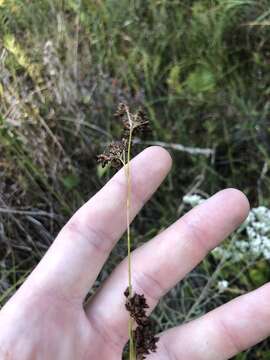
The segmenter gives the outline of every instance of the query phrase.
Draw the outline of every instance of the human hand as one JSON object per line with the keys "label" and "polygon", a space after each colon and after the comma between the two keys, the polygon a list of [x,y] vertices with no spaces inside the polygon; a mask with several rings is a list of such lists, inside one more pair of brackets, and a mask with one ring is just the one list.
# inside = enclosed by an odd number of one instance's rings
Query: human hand
{"label": "human hand", "polygon": [[[26,281],[0,312],[0,359],[16,360],[42,359],[73,360],[121,360],[124,345],[128,339],[128,313],[125,309],[123,293],[127,286],[127,259],[120,263],[87,305],[83,306],[85,297],[96,278],[114,245],[126,229],[126,182],[123,168],[92,198],[81,208],[75,214],[63,228],[42,260]],[[208,252],[216,246],[236,228],[247,216],[249,209],[248,201],[239,190],[228,189],[218,193],[201,205],[195,208],[153,239],[134,251],[132,257],[133,291],[144,294],[152,311],[160,298],[200,262]],[[150,355],[148,360],[218,360],[227,359],[267,337],[270,331],[270,309],[269,305],[270,285],[268,284],[253,292],[240,297],[195,320],[160,334],[157,353]],[[151,147],[142,152],[131,162],[132,180],[132,212],[132,219],[160,184],[170,169],[171,159],[166,151],[158,147]]]}

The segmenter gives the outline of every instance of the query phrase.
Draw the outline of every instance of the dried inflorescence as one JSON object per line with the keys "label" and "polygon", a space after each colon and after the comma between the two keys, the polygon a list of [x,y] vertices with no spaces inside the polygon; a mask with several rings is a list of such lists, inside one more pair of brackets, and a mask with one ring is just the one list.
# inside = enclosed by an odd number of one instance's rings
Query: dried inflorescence
{"label": "dried inflorescence", "polygon": [[105,151],[101,154],[97,156],[97,162],[101,164],[103,168],[104,167],[108,164],[112,164],[112,167],[117,168],[121,167],[124,163],[124,159],[127,148],[127,139],[123,138],[121,141],[117,141],[110,143]]}
{"label": "dried inflorescence", "polygon": [[137,360],[143,360],[152,352],[156,352],[157,347],[157,343],[159,338],[154,335],[153,329],[153,325],[150,318],[146,315],[146,311],[149,307],[143,294],[142,295],[135,293],[131,296],[129,296],[129,288],[127,288],[124,293],[126,298],[126,302],[125,306],[131,317],[136,321],[137,327],[133,332],[136,351]]}
{"label": "dried inflorescence", "polygon": [[116,112],[114,115],[116,118],[120,119],[123,125],[124,133],[129,135],[130,129],[134,135],[134,132],[143,132],[149,129],[149,122],[144,111],[141,109],[134,113],[131,113],[128,106],[124,103],[120,103]]}
{"label": "dried inflorescence", "polygon": [[134,293],[134,295],[130,297],[129,294],[129,288],[127,288],[124,293],[125,297],[127,298],[126,303],[126,308],[130,314],[133,319],[135,320],[138,325],[145,325],[149,320],[149,319],[146,314],[146,309],[149,308],[149,307],[144,296],[145,295],[140,295],[136,293]]}
{"label": "dried inflorescence", "polygon": [[[115,114],[114,115],[122,125],[123,132],[121,141],[112,142],[103,153],[98,156],[97,160],[103,167],[109,164],[116,168],[123,166],[127,166],[127,182],[129,191],[130,191],[129,165],[133,136],[136,133],[142,133],[149,129],[148,125],[149,123],[144,111],[141,109],[131,114],[129,107],[124,103],[120,103]],[[126,300],[126,308],[137,327],[130,334],[130,351],[131,357],[135,350],[136,354],[136,360],[144,360],[148,354],[156,351],[157,347],[158,337],[154,337],[153,324],[149,317],[147,316],[146,311],[149,307],[147,303],[144,294],[140,295],[136,293],[132,294],[128,293],[131,286],[130,279],[129,282],[129,286],[124,293]],[[127,199],[127,225],[129,230],[130,192],[128,192]],[[128,230],[128,256],[130,256],[130,233]],[[131,270],[129,267],[129,273],[131,276]],[[132,348],[135,344],[135,349]]]}
{"label": "dried inflorescence", "polygon": [[150,128],[148,126],[149,122],[143,110],[141,109],[134,113],[131,113],[129,107],[124,103],[120,103],[114,116],[121,122],[123,129],[122,140],[120,141],[112,142],[102,154],[98,155],[97,162],[101,164],[103,168],[110,163],[114,168],[120,168],[123,164],[124,166],[127,153],[128,141],[130,134],[135,135],[133,134],[140,132],[142,133]]}
{"label": "dried inflorescence", "polygon": [[154,336],[153,331],[150,325],[147,325],[143,326],[138,326],[134,332],[134,341],[136,345],[136,352],[137,360],[142,360],[146,359],[146,356],[150,354],[152,352],[156,352],[157,348],[157,343],[159,339],[158,337]]}

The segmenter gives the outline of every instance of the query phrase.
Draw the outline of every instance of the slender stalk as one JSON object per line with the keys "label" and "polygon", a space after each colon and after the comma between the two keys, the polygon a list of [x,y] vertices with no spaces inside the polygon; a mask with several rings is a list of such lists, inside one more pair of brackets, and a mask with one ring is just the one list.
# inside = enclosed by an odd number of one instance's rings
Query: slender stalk
{"label": "slender stalk", "polygon": [[[132,275],[131,260],[131,245],[130,222],[131,198],[131,176],[130,161],[131,157],[132,135],[133,130],[129,112],[127,109],[127,115],[129,120],[130,126],[128,142],[127,154],[126,165],[127,190],[126,208],[127,222],[127,239],[128,273],[128,281],[129,297],[133,296],[132,295],[132,278],[131,273]],[[133,326],[133,321],[130,315],[129,320],[129,360],[136,360],[136,354],[135,347],[132,330]]]}
{"label": "slender stalk", "polygon": [[126,204],[127,212],[126,210],[127,220],[127,237],[128,267],[128,280],[129,294],[131,297],[132,293],[132,289],[131,268],[131,245],[130,224],[130,218],[131,198],[131,180],[130,159],[131,145],[132,135],[132,131],[130,131],[128,144],[127,161],[126,169],[127,183],[127,197]]}
{"label": "slender stalk", "polygon": [[[98,163],[101,163],[103,167],[107,164],[116,165],[116,166],[122,164],[124,169],[126,180],[126,215],[127,237],[128,289],[123,292],[126,299],[126,309],[129,314],[128,328],[129,340],[129,360],[136,360],[137,357],[137,347],[141,348],[138,352],[143,352],[141,355],[156,351],[156,343],[158,339],[147,329],[147,333],[145,337],[145,328],[142,324],[142,321],[147,317],[145,309],[147,308],[146,300],[143,294],[141,295],[133,293],[132,282],[131,247],[132,243],[130,227],[132,199],[132,178],[130,162],[131,162],[131,154],[133,135],[135,131],[141,130],[146,130],[149,123],[143,110],[141,109],[134,113],[130,113],[128,105],[124,103],[120,103],[116,112],[115,115],[122,123],[123,129],[124,130],[121,141],[111,143],[103,154],[98,155]],[[143,344],[139,344],[140,341],[137,342],[137,337],[143,340]],[[133,329],[138,325],[140,326],[136,328],[136,333]]]}

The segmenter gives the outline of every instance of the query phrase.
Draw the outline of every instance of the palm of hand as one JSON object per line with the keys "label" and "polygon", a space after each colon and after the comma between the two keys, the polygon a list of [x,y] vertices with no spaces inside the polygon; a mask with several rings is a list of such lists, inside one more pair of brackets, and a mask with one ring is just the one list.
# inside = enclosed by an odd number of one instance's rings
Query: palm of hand
{"label": "palm of hand", "polygon": [[[125,299],[123,293],[127,285],[127,260],[123,260],[85,307],[83,304],[86,294],[94,282],[115,243],[125,230],[125,177],[122,169],[107,185],[77,212],[62,230],[45,256],[24,284],[0,312],[0,351],[1,359],[18,359],[22,360],[37,359],[119,360],[128,338],[128,314],[124,306]],[[242,222],[248,213],[248,203],[243,194],[236,190],[230,189],[218,193],[203,204],[191,211],[152,240],[133,252],[132,258],[133,280],[133,287],[136,292],[145,294],[151,311],[162,296],[200,262],[209,250],[213,248]],[[200,360],[217,360],[228,359],[239,352],[268,336],[270,329],[269,323],[270,313],[267,300],[269,296],[269,284],[251,293],[243,296],[213,311],[199,319],[162,333],[157,352],[148,356],[149,360],[177,359]],[[166,151],[156,147],[152,147],[144,151],[132,161],[132,218],[157,188],[169,170],[171,161]]]}
{"label": "palm of hand", "polygon": [[[37,295],[33,295],[28,299],[27,304],[20,296],[6,307],[5,312],[0,319],[5,332],[6,341],[1,341],[0,356],[1,359],[25,359],[29,360],[36,359],[64,359],[68,360],[81,359],[115,359],[119,360],[121,357],[121,350],[112,343],[98,332],[88,319],[81,304],[52,296],[43,294],[42,296]],[[17,302],[19,302],[22,310],[18,315]],[[16,313],[16,318],[12,322],[14,313]]]}

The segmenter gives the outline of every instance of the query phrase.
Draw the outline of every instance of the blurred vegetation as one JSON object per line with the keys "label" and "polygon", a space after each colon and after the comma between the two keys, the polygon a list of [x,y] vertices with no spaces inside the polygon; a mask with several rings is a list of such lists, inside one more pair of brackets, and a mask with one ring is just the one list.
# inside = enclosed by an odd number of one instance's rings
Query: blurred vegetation
{"label": "blurred vegetation", "polygon": [[[262,205],[269,206],[270,194],[269,168],[270,164],[270,72],[270,0],[116,0],[95,1],[79,0],[0,0],[0,275],[0,304],[4,304],[40,259],[61,227],[74,210],[101,187],[111,175],[111,170],[102,171],[96,164],[96,154],[119,130],[115,125],[112,115],[119,101],[126,101],[132,106],[143,105],[146,109],[152,125],[152,136],[136,145],[135,153],[151,142],[164,142],[169,149],[174,143],[193,148],[211,149],[213,155],[207,156],[171,149],[174,162],[173,171],[149,204],[138,217],[132,229],[137,245],[147,240],[172,222],[188,208],[182,203],[182,196],[192,191],[207,196],[224,187],[237,187],[246,193],[253,206]],[[211,255],[163,300],[155,313],[158,328],[165,328],[203,313],[224,302],[269,280],[269,266],[264,259],[245,265],[248,271],[243,272],[242,264],[226,264],[221,270]],[[270,355],[267,341],[235,359],[268,359]],[[125,256],[125,246],[120,241],[97,283],[106,277],[116,263]],[[227,292],[217,293],[217,280],[224,278],[232,284]],[[196,302],[206,285],[208,290],[206,298]]]}

